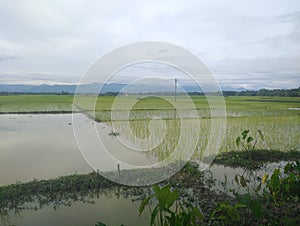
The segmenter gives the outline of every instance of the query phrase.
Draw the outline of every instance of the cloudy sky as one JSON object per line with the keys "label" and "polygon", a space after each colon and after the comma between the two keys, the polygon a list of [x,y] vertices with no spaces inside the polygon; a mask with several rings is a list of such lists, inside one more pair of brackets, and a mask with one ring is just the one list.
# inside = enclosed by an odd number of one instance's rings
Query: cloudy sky
{"label": "cloudy sky", "polygon": [[243,1],[239,0],[213,1],[186,0],[182,1],[128,1],[80,0],[76,1],[48,0],[29,0],[25,1],[7,0],[0,0],[0,83],[12,84],[21,83],[32,84],[77,83],[88,67],[97,59],[106,53],[117,47],[134,42],[147,41],[160,41],[173,43],[183,47],[194,53],[206,63],[222,86],[233,87],[243,87],[248,89],[269,88],[295,88],[300,86],[300,0]]}

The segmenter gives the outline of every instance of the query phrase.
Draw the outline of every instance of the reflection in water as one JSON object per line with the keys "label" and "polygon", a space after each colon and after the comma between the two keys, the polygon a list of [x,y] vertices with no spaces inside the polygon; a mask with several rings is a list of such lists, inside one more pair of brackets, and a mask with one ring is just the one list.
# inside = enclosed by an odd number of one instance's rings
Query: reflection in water
{"label": "reflection in water", "polygon": [[[41,225],[51,225],[52,220],[56,222],[55,224],[72,225],[80,225],[79,222],[83,225],[92,225],[99,220],[114,225],[128,222],[128,225],[136,224],[139,225],[146,225],[149,221],[149,216],[144,216],[141,219],[137,218],[138,210],[138,206],[141,200],[150,195],[150,187],[133,187],[123,186],[106,179],[97,173],[92,173],[85,175],[74,175],[62,177],[55,179],[38,181],[36,180],[26,183],[19,183],[0,187],[0,213],[2,223],[22,222],[21,225]],[[268,172],[279,165],[271,164],[265,168],[255,171],[248,171],[215,165],[205,172],[201,172],[197,170],[199,166],[193,163],[188,163],[181,171],[165,181],[164,183],[169,183],[175,188],[179,190],[182,198],[200,206],[203,212],[209,213],[219,201],[230,200],[231,189],[239,190],[240,186],[235,181],[236,175],[242,175],[248,183],[246,187],[251,188],[256,186],[256,181],[265,171]],[[105,172],[113,174],[120,179],[126,178],[130,181],[132,175],[144,174],[139,170],[135,170],[127,174],[127,170],[122,170],[119,175],[114,172]],[[58,215],[65,216],[77,213],[72,222],[64,219],[58,219],[51,214],[53,210],[57,210]],[[119,216],[118,211],[130,213],[130,221]],[[91,215],[94,217],[84,222],[76,220]],[[148,169],[147,175],[151,174],[151,170],[152,169]],[[33,216],[36,222],[30,222]],[[45,213],[49,217],[44,217]],[[42,222],[47,218],[47,222]],[[118,217],[114,217],[116,213]],[[134,200],[138,202],[132,202]]]}
{"label": "reflection in water", "polygon": [[[0,115],[0,185],[10,184],[19,181],[24,182],[32,180],[35,178],[42,179],[48,179],[60,176],[78,173],[87,173],[92,171],[82,158],[76,144],[73,133],[72,125],[68,124],[72,122],[72,114],[44,114],[42,115]],[[85,118],[82,123],[87,123]]]}
{"label": "reflection in water", "polygon": [[[275,169],[279,169],[283,170],[284,166],[288,163],[286,161],[282,161],[278,163],[270,163],[266,164],[260,168],[255,170],[247,169],[238,167],[236,168],[225,166],[215,164],[209,167],[209,169],[204,172],[205,174],[206,181],[211,181],[210,185],[213,190],[219,190],[224,192],[229,195],[233,195],[233,190],[241,194],[246,193],[254,193],[254,191],[260,184],[262,176],[267,173],[270,177]],[[241,178],[242,177],[247,186],[242,186],[240,182]],[[261,186],[264,188],[264,185]]]}
{"label": "reflection in water", "polygon": [[[90,204],[96,204],[102,206],[100,200],[104,200],[111,199],[111,202],[105,203],[105,208],[109,208],[111,219],[120,220],[118,213],[113,211],[118,208],[119,203],[127,202],[126,210],[131,209],[131,215],[127,216],[134,219],[138,212],[138,207],[139,201],[150,194],[150,187],[130,187],[117,184],[108,180],[96,173],[92,173],[87,175],[76,175],[61,177],[57,179],[45,180],[39,181],[35,180],[27,183],[21,183],[0,187],[0,211],[2,218],[2,222],[14,222],[19,219],[14,214],[22,215],[22,225],[29,220],[25,217],[32,215],[35,209],[37,218],[47,212],[52,213],[50,207],[60,213],[66,211],[66,207],[74,208],[74,212],[78,212],[78,216],[74,218],[74,224],[69,225],[76,225],[76,219],[86,215],[86,211],[90,209]],[[214,207],[216,203],[229,197],[223,193],[217,193],[210,190],[204,182],[203,173],[197,170],[197,165],[191,163],[187,165],[178,173],[163,183],[169,183],[175,188],[179,190],[182,198],[200,206],[203,210],[209,212]],[[137,223],[131,221],[128,225],[136,224],[139,225],[146,225],[140,221],[150,220],[145,216]],[[126,172],[121,172],[121,177],[127,177]],[[112,225],[120,224],[120,222],[114,221]],[[131,204],[131,200],[136,200],[135,204]],[[80,206],[81,212],[75,210]],[[94,210],[100,208],[99,206],[94,206]],[[101,210],[103,213],[97,213],[101,215],[107,210]],[[47,221],[52,219],[45,217]],[[39,225],[44,224],[40,220]],[[117,217],[112,216],[117,213]],[[102,220],[100,217],[96,220]],[[132,171],[129,175],[133,175]],[[137,170],[136,173],[141,173]]]}
{"label": "reflection in water", "polygon": [[[43,209],[51,207],[55,210],[61,207],[70,207],[74,205],[89,208],[89,204],[94,204],[102,200],[108,199],[112,202],[104,208],[109,208],[109,206],[116,208],[118,208],[119,202],[124,204],[125,201],[129,204],[126,208],[134,207],[134,210],[137,216],[137,211],[136,207],[138,204],[131,205],[129,200],[134,199],[139,200],[145,195],[147,195],[149,189],[145,188],[131,187],[121,186],[105,179],[95,172],[87,175],[76,175],[61,177],[57,179],[39,181],[35,180],[27,183],[21,183],[0,187],[0,209],[1,221],[4,223],[10,222],[16,220],[16,215],[22,216],[24,211],[28,213],[29,210],[39,211]],[[86,216],[79,213],[79,217]],[[52,220],[48,218],[44,220]],[[103,205],[101,202],[99,205]]]}
{"label": "reflection in water", "polygon": [[[95,173],[87,175],[74,175],[52,180],[33,181],[29,183],[19,183],[12,185],[0,187],[0,215],[3,223],[10,219],[12,223],[19,225],[93,225],[98,220],[102,220],[104,215],[108,216],[104,222],[114,225],[122,223],[129,225],[144,225],[136,216],[139,202],[132,203],[131,199],[139,200],[149,193],[149,188],[142,188],[121,186],[111,182]],[[0,186],[20,181],[24,182],[37,178],[51,178],[76,173],[87,173],[91,171],[80,155],[73,137],[70,114],[64,115],[0,115],[0,138],[1,142],[0,163]],[[237,174],[245,177],[250,188],[255,188],[264,172],[269,173],[275,168],[285,165],[284,161],[278,165],[272,164],[257,171],[245,171],[240,168],[233,168],[214,165],[203,174],[191,169],[184,168],[181,172],[167,181],[181,189],[182,197],[187,197],[195,202],[201,202],[201,206],[206,209],[213,208],[214,200],[223,199],[227,197],[224,193],[216,194],[216,189],[230,194],[230,189],[239,189],[240,185],[236,183],[235,177]],[[165,138],[161,145],[157,146],[152,156],[141,154],[139,158],[132,159],[130,155],[122,153],[119,148],[114,148],[115,152],[111,153],[132,164],[138,164],[142,161],[154,162],[169,155],[172,148],[178,141],[178,120],[165,120],[169,136]],[[155,178],[158,174],[163,179],[167,179],[168,171],[172,171],[172,166],[168,168],[144,169],[131,173],[121,166],[121,176],[116,172],[106,172],[107,174],[112,173],[115,180],[124,183],[138,178],[143,179],[144,171],[148,170]],[[96,123],[97,131],[106,135],[105,141],[114,146],[119,137],[110,137],[111,128],[108,123]],[[131,121],[130,125],[135,134],[140,138],[147,137],[147,121]],[[210,124],[209,120],[202,119],[199,143],[201,153],[206,145]],[[186,124],[190,129],[190,133],[186,134],[186,144],[200,134],[193,133],[193,121],[188,119]],[[104,171],[116,170],[116,164],[108,165],[104,158],[98,158],[102,160],[101,166]],[[94,126],[94,122],[83,115],[77,114],[83,126],[88,125]],[[123,122],[115,124],[116,132],[120,132],[120,137],[126,138],[126,133],[122,132]],[[67,221],[63,216],[73,216],[73,221]],[[80,221],[83,217],[88,219],[84,222]],[[124,214],[124,218],[120,217],[120,212]],[[53,209],[60,209],[53,214]],[[128,218],[136,220],[128,222]],[[38,219],[35,223],[31,219]],[[55,219],[54,215],[61,217]],[[25,217],[20,219],[18,215]],[[50,221],[56,219],[55,223]],[[146,219],[141,219],[143,223]],[[114,214],[118,215],[117,219]]]}

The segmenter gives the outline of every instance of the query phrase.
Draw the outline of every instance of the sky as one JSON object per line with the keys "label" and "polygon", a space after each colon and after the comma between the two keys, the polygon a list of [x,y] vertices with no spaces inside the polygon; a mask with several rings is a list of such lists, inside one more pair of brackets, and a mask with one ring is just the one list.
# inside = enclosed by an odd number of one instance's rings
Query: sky
{"label": "sky", "polygon": [[[77,84],[91,64],[110,51],[121,46],[135,42],[150,41],[159,41],[172,43],[180,46],[197,55],[210,69],[219,83],[224,87],[242,87],[247,89],[274,88],[296,88],[300,86],[300,0],[270,0],[262,1],[254,0],[248,1],[244,0],[208,1],[191,0],[179,1],[150,1],[142,0],[138,1],[70,0],[26,0],[0,0],[0,84]],[[160,70],[156,67],[151,68],[147,65],[144,69],[147,74]],[[139,66],[138,73],[143,73],[143,67]],[[121,80],[126,83],[126,76]],[[165,72],[166,68],[160,69]]]}

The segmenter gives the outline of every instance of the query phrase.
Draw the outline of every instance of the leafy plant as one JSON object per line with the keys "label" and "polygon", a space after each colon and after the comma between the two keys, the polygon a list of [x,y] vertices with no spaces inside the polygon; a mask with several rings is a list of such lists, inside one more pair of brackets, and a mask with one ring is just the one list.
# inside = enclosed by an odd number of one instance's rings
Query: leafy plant
{"label": "leafy plant", "polygon": [[[180,195],[177,189],[172,191],[170,184],[161,188],[157,185],[153,185],[152,190],[153,188],[154,194],[144,199],[140,205],[139,210],[139,216],[144,212],[146,206],[148,205],[151,213],[151,218],[150,225],[173,226],[188,226],[199,225],[199,223],[204,217],[199,208],[195,207],[189,203],[184,203],[180,199]],[[157,204],[151,212],[151,206],[150,204],[153,199]]]}
{"label": "leafy plant", "polygon": [[[293,201],[298,202],[300,198],[300,162],[298,161],[295,163],[289,163],[285,166],[284,170],[284,174],[281,173],[279,169],[275,169],[269,181],[263,180],[263,182],[267,182],[266,187],[273,200],[275,203],[279,201]],[[263,177],[268,178],[268,174]]]}
{"label": "leafy plant", "polygon": [[262,218],[263,212],[263,206],[260,200],[254,198],[248,193],[249,194],[237,195],[237,199],[239,203],[245,205],[249,211],[250,211],[254,218],[258,220]]}
{"label": "leafy plant", "polygon": [[[249,153],[249,159],[252,159],[252,155],[251,151],[254,150],[256,145],[258,141],[258,138],[255,138],[249,135],[249,128],[248,130],[244,130],[236,139],[236,145],[239,146],[237,147],[242,146],[245,151]],[[264,137],[261,131],[262,130],[257,130],[259,137],[263,142],[264,138]]]}
{"label": "leafy plant", "polygon": [[239,203],[235,203],[234,205],[231,204],[227,201],[220,203],[216,209],[212,212],[211,219],[215,219],[219,220],[222,225],[240,225],[239,223],[241,219],[240,210],[242,208],[246,208],[247,206],[243,204]]}

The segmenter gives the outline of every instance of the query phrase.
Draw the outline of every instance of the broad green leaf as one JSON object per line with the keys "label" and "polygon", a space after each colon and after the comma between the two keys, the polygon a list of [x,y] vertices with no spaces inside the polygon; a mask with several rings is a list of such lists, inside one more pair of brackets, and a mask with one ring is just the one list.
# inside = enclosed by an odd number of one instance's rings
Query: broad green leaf
{"label": "broad green leaf", "polygon": [[242,138],[244,141],[247,136],[249,132],[249,128],[248,130],[244,130],[242,133]]}
{"label": "broad green leaf", "polygon": [[279,178],[280,174],[280,170],[279,169],[275,169],[273,172],[273,175],[271,176],[270,185],[271,185],[273,189],[277,189],[280,185],[280,176]]}
{"label": "broad green leaf", "polygon": [[161,188],[157,185],[156,184],[152,186],[152,188],[155,194],[155,196],[158,201],[158,205],[161,207],[163,207],[165,202],[164,198],[162,192],[163,194],[163,188]]}
{"label": "broad green leaf", "polygon": [[252,200],[252,202],[250,204],[250,208],[253,215],[256,219],[260,219],[262,217],[263,211],[262,205],[260,201],[258,200]]}
{"label": "broad green leaf", "polygon": [[193,215],[197,217],[201,220],[205,219],[204,218],[204,215],[202,213],[199,209],[200,208],[194,207],[192,213],[193,211]]}
{"label": "broad green leaf", "polygon": [[239,203],[243,204],[247,206],[249,206],[251,202],[251,198],[250,194],[245,194],[241,195],[238,195],[237,197],[237,201],[238,199]]}
{"label": "broad green leaf", "polygon": [[158,199],[160,208],[165,210],[168,209],[168,199],[171,194],[171,186],[169,185],[167,185],[161,189],[159,195]]}
{"label": "broad green leaf", "polygon": [[250,137],[247,138],[247,143],[251,143],[254,139],[254,138],[250,136]]}
{"label": "broad green leaf", "polygon": [[170,193],[167,199],[166,206],[167,204],[167,208],[170,208],[173,204],[179,197],[180,194],[179,193],[177,190],[175,190],[171,193]]}
{"label": "broad green leaf", "polygon": [[157,184],[154,184],[152,187],[153,191],[154,191],[156,196],[159,195],[161,190]]}

